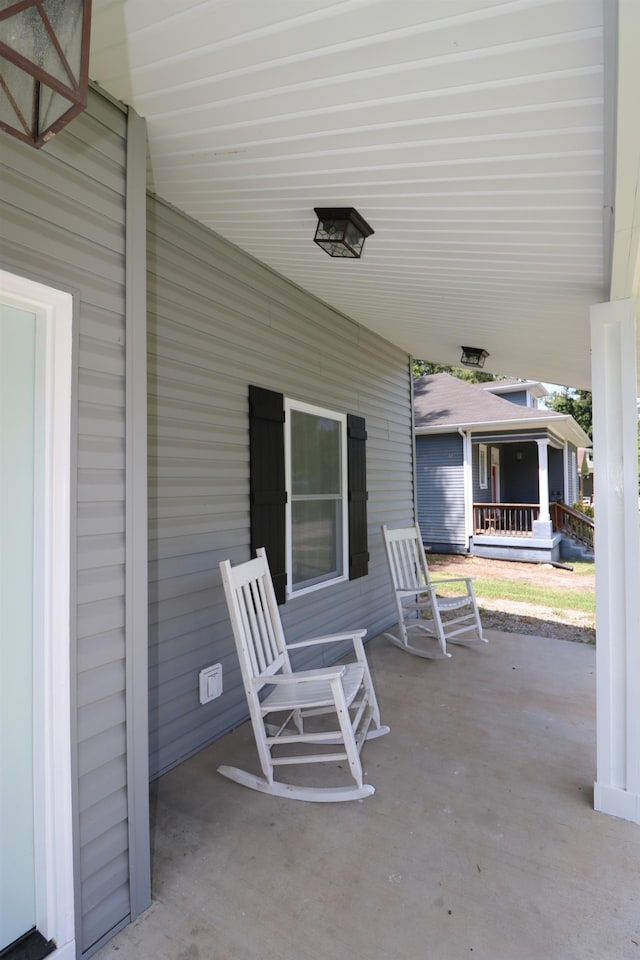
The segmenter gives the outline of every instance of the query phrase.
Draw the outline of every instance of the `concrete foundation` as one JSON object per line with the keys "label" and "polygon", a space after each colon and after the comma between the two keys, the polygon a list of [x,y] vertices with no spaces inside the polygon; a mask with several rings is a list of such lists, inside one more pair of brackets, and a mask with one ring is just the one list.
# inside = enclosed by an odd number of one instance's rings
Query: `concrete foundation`
{"label": "concrete foundation", "polygon": [[546,537],[518,537],[479,535],[471,538],[470,551],[473,555],[491,559],[499,559],[523,562],[554,562],[560,560],[560,547],[562,536],[559,532]]}

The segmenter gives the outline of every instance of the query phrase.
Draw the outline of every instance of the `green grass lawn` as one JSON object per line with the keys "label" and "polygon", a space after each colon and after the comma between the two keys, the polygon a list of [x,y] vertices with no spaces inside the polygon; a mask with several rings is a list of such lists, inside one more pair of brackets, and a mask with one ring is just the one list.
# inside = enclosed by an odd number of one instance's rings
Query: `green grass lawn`
{"label": "green grass lawn", "polygon": [[[479,576],[473,578],[474,589],[480,603],[484,600],[504,599],[533,604],[561,611],[571,610],[584,612],[595,615],[595,592],[591,585],[576,589],[553,588],[543,584],[538,584],[533,577],[531,581],[516,580],[507,578],[488,578]],[[582,562],[572,563],[573,571],[566,576],[572,577],[585,577],[594,573],[594,563]],[[438,592],[443,596],[456,595],[459,591],[459,584],[438,586]],[[440,569],[434,575],[434,580],[458,575],[452,570]]]}
{"label": "green grass lawn", "polygon": [[[505,599],[519,602],[530,603],[561,610],[577,610],[591,613],[595,613],[595,596],[593,591],[569,590],[553,589],[539,586],[534,583],[518,582],[508,580],[476,578],[473,582],[474,589],[479,602],[483,599]],[[454,595],[459,591],[451,584],[452,589],[444,586],[437,591],[443,595]]]}

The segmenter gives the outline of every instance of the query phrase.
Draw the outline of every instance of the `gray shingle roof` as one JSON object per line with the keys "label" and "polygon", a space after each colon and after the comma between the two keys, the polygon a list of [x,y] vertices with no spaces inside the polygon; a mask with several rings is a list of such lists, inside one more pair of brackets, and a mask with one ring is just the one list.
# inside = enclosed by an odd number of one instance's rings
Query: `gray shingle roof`
{"label": "gray shingle roof", "polygon": [[441,428],[448,425],[471,427],[475,424],[496,424],[530,420],[535,421],[547,420],[562,423],[567,419],[564,415],[538,408],[529,408],[518,405],[500,396],[490,393],[481,385],[468,383],[444,373],[421,376],[414,379],[414,405],[416,429],[427,428]]}

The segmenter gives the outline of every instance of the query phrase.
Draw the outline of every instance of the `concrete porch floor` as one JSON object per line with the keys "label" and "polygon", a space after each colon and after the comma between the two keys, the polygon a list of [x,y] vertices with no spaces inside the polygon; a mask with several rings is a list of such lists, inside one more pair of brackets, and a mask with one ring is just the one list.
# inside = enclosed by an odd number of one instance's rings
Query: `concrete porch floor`
{"label": "concrete porch floor", "polygon": [[392,727],[390,735],[365,745],[362,756],[368,779],[376,788],[375,796],[359,802],[320,805],[267,797],[223,779],[215,770],[222,761],[258,770],[249,725],[243,726],[160,779],[151,789],[153,905],[97,954],[99,960],[359,960],[625,960],[640,957],[640,827],[593,812],[592,791],[595,769],[595,648],[564,641],[488,632],[489,645],[453,648],[452,660],[426,661],[410,656],[377,637],[367,647],[384,721]]}

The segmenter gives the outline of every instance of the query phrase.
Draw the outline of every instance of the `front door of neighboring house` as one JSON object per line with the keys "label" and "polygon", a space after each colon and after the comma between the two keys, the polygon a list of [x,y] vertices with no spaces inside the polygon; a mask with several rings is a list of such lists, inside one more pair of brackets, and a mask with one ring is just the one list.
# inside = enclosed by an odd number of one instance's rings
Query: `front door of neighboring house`
{"label": "front door of neighboring house", "polygon": [[0,952],[34,930],[70,955],[74,947],[71,825],[69,643],[69,482],[72,297],[0,270],[0,771]]}
{"label": "front door of neighboring house", "polygon": [[499,448],[491,447],[491,502],[496,503],[500,503],[500,452]]}

